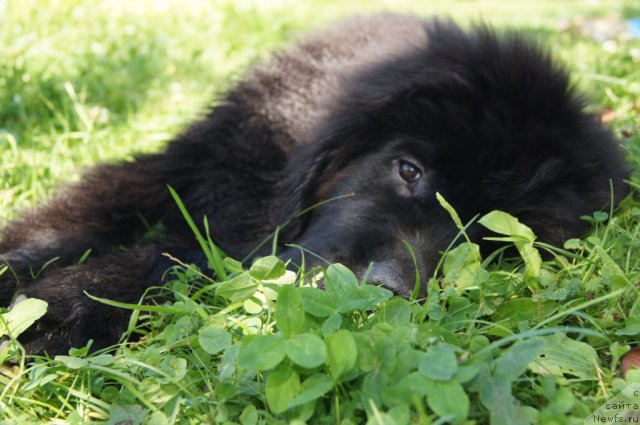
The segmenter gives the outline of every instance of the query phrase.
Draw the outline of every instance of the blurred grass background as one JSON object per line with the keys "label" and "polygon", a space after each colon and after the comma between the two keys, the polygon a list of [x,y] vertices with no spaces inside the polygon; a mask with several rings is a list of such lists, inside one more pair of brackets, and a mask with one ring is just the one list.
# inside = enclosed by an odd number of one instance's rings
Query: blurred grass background
{"label": "blurred grass background", "polygon": [[77,179],[83,168],[97,162],[131,158],[135,153],[158,149],[243,74],[249,65],[290,41],[330,21],[353,14],[385,10],[412,12],[422,15],[447,14],[464,23],[483,20],[498,26],[517,26],[540,38],[576,72],[577,81],[587,91],[593,112],[600,112],[623,141],[633,164],[640,162],[640,116],[640,40],[626,38],[615,31],[626,19],[640,16],[640,3],[633,1],[562,0],[512,1],[485,0],[433,1],[398,0],[314,1],[274,0],[0,0],[0,223],[49,195],[59,182]]}

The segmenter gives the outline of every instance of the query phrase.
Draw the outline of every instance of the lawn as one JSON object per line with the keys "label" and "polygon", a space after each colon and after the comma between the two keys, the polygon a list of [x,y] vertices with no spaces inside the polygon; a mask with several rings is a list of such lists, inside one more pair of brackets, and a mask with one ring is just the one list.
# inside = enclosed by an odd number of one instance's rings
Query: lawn
{"label": "lawn", "polygon": [[[165,293],[168,301],[152,306],[121,306],[135,311],[128,331],[144,338],[92,356],[83,347],[53,359],[26,359],[15,344],[0,348],[0,423],[238,423],[399,424],[418,423],[581,423],[598,407],[632,384],[640,385],[640,371],[621,372],[621,358],[640,342],[640,204],[630,196],[614,214],[600,212],[584,218],[594,224],[591,234],[554,248],[529,240],[536,249],[552,254],[538,267],[529,250],[520,259],[479,260],[465,243],[445,256],[441,272],[430,281],[427,301],[406,300],[369,285],[359,285],[351,272],[336,264],[325,273],[332,286],[326,291],[294,285],[296,278],[275,257],[267,257],[248,267],[226,258],[217,275],[231,275],[227,283],[210,279],[211,272],[177,264]],[[0,0],[0,224],[48,197],[60,183],[79,179],[83,169],[98,162],[131,158],[136,153],[157,150],[237,80],[250,65],[312,29],[343,16],[375,10],[411,11],[422,15],[449,14],[464,24],[483,19],[497,26],[514,25],[539,38],[575,72],[576,83],[587,92],[591,110],[601,116],[620,141],[634,170],[630,187],[640,185],[640,41],[613,31],[627,18],[640,17],[637,1],[419,1],[165,0],[160,1]],[[514,223],[509,232],[495,225],[495,214],[483,220],[492,229],[514,238],[527,232]],[[37,315],[43,306],[33,302],[26,310],[3,314],[4,320]]]}

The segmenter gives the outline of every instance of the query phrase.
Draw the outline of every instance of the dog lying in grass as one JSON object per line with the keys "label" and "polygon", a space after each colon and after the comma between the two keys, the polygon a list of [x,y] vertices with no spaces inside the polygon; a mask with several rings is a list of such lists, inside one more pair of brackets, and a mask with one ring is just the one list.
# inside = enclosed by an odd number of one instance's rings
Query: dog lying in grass
{"label": "dog lying in grass", "polygon": [[[589,230],[580,216],[608,206],[613,198],[625,197],[626,167],[612,135],[587,113],[564,68],[533,42],[514,32],[498,34],[483,25],[467,31],[450,22],[395,15],[383,15],[351,20],[308,38],[257,66],[206,115],[172,140],[164,152],[142,155],[130,162],[100,165],[89,171],[81,182],[67,186],[48,202],[7,225],[1,233],[0,255],[8,270],[0,277],[0,304],[6,307],[17,293],[46,300],[50,305],[45,317],[21,339],[29,352],[62,353],[93,338],[95,349],[115,342],[127,324],[129,311],[94,302],[83,293],[136,304],[149,286],[158,284],[171,262],[163,252],[206,268],[206,259],[166,186],[176,190],[193,219],[202,229],[204,216],[215,244],[235,259],[270,253],[272,243],[261,244],[277,231],[278,255],[299,265],[306,251],[306,268],[319,264],[320,258],[343,263],[362,276],[369,269],[368,281],[407,295],[413,288],[415,266],[404,241],[415,250],[418,271],[426,277],[459,230],[434,196],[438,191],[457,211],[464,222],[495,209],[509,212],[531,227],[541,240],[556,244]],[[481,226],[472,225],[466,230],[471,239],[486,249]],[[164,230],[153,237],[141,239],[150,226],[161,223]]]}

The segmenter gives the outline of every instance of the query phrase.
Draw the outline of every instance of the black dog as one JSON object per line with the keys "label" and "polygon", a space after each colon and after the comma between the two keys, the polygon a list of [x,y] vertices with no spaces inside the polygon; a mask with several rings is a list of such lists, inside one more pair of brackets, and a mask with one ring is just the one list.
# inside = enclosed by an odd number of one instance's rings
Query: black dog
{"label": "black dog", "polygon": [[[482,26],[466,33],[454,24],[405,16],[384,15],[350,21],[310,38],[257,67],[209,113],[169,144],[165,152],[141,156],[132,162],[94,167],[80,183],[69,186],[43,206],[8,225],[1,234],[0,255],[11,268],[0,277],[0,302],[6,306],[17,291],[49,302],[49,312],[25,341],[28,351],[59,353],[94,338],[94,349],[114,342],[123,330],[128,313],[91,301],[83,293],[134,303],[149,285],[157,284],[163,271],[172,264],[160,254],[169,252],[188,261],[205,264],[192,235],[166,187],[173,186],[198,224],[206,214],[214,241],[232,257],[243,258],[285,221],[322,200],[337,198],[300,217],[280,232],[281,257],[298,262],[300,250],[284,246],[293,242],[332,261],[341,262],[360,274],[373,262],[370,281],[405,294],[411,290],[415,271],[403,240],[414,246],[422,274],[427,275],[457,230],[434,196],[438,191],[457,209],[463,220],[497,209],[509,211],[531,227],[542,240],[555,244],[588,230],[579,217],[606,206],[611,200],[611,184],[616,197],[625,196],[626,169],[614,139],[595,118],[583,112],[583,102],[575,92],[564,70],[535,44],[514,33],[499,35]],[[141,243],[146,224],[163,223],[165,236]],[[56,256],[57,260],[34,281],[31,273]],[[482,230],[471,227],[470,235],[482,244]],[[73,265],[90,248],[92,253],[87,263]]]}

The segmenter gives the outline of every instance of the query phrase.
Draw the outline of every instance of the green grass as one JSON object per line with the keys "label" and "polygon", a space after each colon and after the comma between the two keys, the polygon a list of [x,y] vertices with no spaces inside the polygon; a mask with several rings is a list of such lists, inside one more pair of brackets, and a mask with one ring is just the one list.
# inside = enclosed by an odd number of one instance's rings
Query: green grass
{"label": "green grass", "polygon": [[[640,203],[628,198],[611,221],[595,213],[593,234],[556,249],[534,242],[533,247],[553,254],[539,266],[534,250],[523,249],[523,259],[481,260],[472,245],[465,244],[448,254],[424,304],[391,297],[387,291],[356,283],[350,272],[336,265],[328,271],[328,291],[290,286],[294,279],[275,258],[267,257],[247,270],[228,258],[223,263],[231,281],[218,282],[189,267],[177,266],[166,292],[170,301],[152,308],[136,306],[129,332],[147,335],[141,342],[121,345],[117,350],[88,357],[82,348],[55,360],[39,359],[30,364],[16,351],[0,351],[0,376],[0,420],[9,423],[105,422],[158,423],[274,423],[391,424],[475,421],[479,423],[580,423],[591,411],[631,383],[640,383],[640,373],[632,372],[621,378],[620,357],[640,341],[640,305],[636,283],[640,280]],[[464,22],[483,18],[498,25],[516,25],[538,36],[575,70],[578,83],[589,94],[592,111],[613,110],[612,130],[620,137],[633,169],[640,170],[640,40],[618,40],[605,46],[578,32],[560,30],[566,17],[639,16],[635,1],[459,1],[256,1],[24,1],[0,2],[0,222],[45,199],[62,182],[79,178],[82,168],[98,162],[130,157],[137,152],[156,150],[239,77],[248,66],[301,34],[336,18],[363,11],[391,9],[427,14],[449,13]],[[533,243],[526,230],[513,236],[520,248]],[[13,311],[13,315],[37,316],[37,305],[28,311]],[[635,171],[630,185],[639,186],[640,175]]]}

